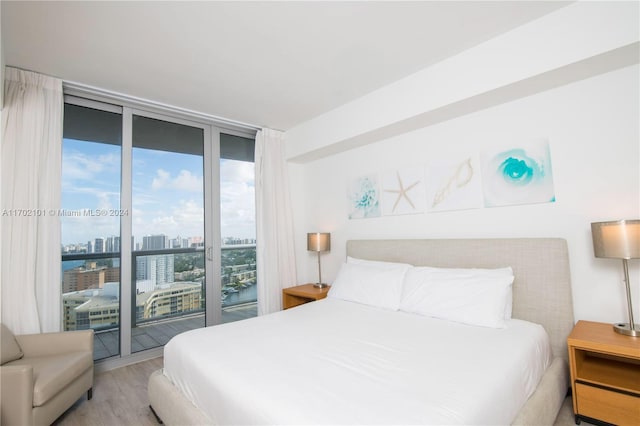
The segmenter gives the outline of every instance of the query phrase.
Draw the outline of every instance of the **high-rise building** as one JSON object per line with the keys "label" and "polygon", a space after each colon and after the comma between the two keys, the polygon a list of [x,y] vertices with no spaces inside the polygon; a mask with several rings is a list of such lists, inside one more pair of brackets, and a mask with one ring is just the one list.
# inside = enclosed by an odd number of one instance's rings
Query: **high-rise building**
{"label": "high-rise building", "polygon": [[104,280],[105,278],[105,283],[119,283],[120,281],[120,267],[119,266],[115,267],[106,268],[105,273]]}
{"label": "high-rise building", "polygon": [[106,243],[105,252],[119,252],[120,250],[120,237],[116,236],[111,236],[106,239]]}
{"label": "high-rise building", "polygon": [[136,318],[141,319],[154,318],[201,310],[203,308],[202,285],[197,283],[188,282],[173,283],[172,285],[136,296]]}
{"label": "high-rise building", "polygon": [[93,253],[93,245],[92,241],[88,241],[87,244],[87,248],[86,252],[89,253]]}
{"label": "high-rise building", "polygon": [[169,248],[168,243],[168,237],[162,234],[160,235],[151,235],[143,237],[143,241],[142,250],[160,250],[164,249]]}
{"label": "high-rise building", "polygon": [[170,254],[168,255],[160,255],[138,256],[136,258],[136,281],[151,281],[153,287],[163,284],[175,282],[174,255]]}
{"label": "high-rise building", "polygon": [[87,269],[80,267],[65,271],[63,275],[63,293],[86,290],[87,289],[98,289],[104,287],[105,277],[105,272],[103,268],[98,269],[94,267]]}
{"label": "high-rise building", "polygon": [[99,238],[95,238],[94,250],[92,251],[95,253],[104,253],[105,251],[105,242],[104,238],[103,238],[97,237]]}
{"label": "high-rise building", "polygon": [[[76,292],[68,294],[63,297],[63,318],[65,330],[96,329],[113,329],[119,325],[119,290],[116,283],[110,283],[97,292]],[[181,282],[172,284],[167,287],[137,294],[135,302],[136,320],[156,318],[186,313],[202,311],[204,302],[201,283]]]}
{"label": "high-rise building", "polygon": [[63,277],[62,288],[63,293],[93,289],[99,289],[103,288],[105,283],[112,282],[120,282],[120,267],[97,266],[96,262],[91,262],[87,261],[85,265],[64,271]]}

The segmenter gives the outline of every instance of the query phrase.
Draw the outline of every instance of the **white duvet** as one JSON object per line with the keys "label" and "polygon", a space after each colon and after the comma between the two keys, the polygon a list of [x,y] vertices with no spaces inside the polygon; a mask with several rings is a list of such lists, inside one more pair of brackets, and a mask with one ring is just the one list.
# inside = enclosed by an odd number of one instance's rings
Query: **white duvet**
{"label": "white duvet", "polygon": [[496,329],[466,325],[334,299],[326,299],[270,315],[188,332],[175,337],[166,345],[164,353],[164,373],[188,398],[217,424],[478,424],[488,425],[510,424],[533,391],[551,361],[551,351],[547,334],[541,326],[520,320],[508,320],[506,329]]}

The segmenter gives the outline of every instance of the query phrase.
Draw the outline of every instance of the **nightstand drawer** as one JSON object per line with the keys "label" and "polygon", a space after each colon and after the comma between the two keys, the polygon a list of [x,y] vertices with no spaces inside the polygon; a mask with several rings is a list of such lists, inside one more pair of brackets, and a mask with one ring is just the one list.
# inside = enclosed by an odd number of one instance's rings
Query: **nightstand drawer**
{"label": "nightstand drawer", "polygon": [[576,383],[576,399],[578,411],[581,415],[619,425],[636,425],[640,424],[640,397],[630,395],[579,383]]}

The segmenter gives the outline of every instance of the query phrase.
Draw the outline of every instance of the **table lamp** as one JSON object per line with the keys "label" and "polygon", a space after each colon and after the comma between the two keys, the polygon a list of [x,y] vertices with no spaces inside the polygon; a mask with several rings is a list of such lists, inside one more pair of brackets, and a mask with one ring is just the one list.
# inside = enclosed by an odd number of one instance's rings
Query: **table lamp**
{"label": "table lamp", "polygon": [[320,261],[321,252],[325,252],[330,250],[331,244],[330,237],[330,233],[307,233],[307,247],[308,251],[312,251],[317,252],[318,262],[318,266],[319,278],[318,282],[314,284],[314,287],[321,288],[327,287],[327,284],[322,283],[321,274],[321,259]]}
{"label": "table lamp", "polygon": [[595,257],[600,258],[613,258],[622,259],[626,289],[629,323],[618,323],[613,325],[614,330],[618,333],[635,337],[640,336],[640,326],[634,323],[628,268],[628,260],[640,258],[640,220],[620,220],[616,221],[591,223],[591,227]]}

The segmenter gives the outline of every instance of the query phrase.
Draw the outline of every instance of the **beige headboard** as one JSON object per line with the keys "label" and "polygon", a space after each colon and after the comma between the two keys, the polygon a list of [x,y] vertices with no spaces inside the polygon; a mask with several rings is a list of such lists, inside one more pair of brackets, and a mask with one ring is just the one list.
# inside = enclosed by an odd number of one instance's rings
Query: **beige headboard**
{"label": "beige headboard", "polygon": [[549,334],[554,356],[568,359],[566,340],[574,325],[568,253],[566,240],[554,238],[515,238],[513,239],[418,239],[396,240],[351,240],[347,242],[347,255],[364,259],[409,263],[415,266],[452,267],[465,268],[492,268],[512,266],[515,277],[513,288],[513,317],[541,324]]}

